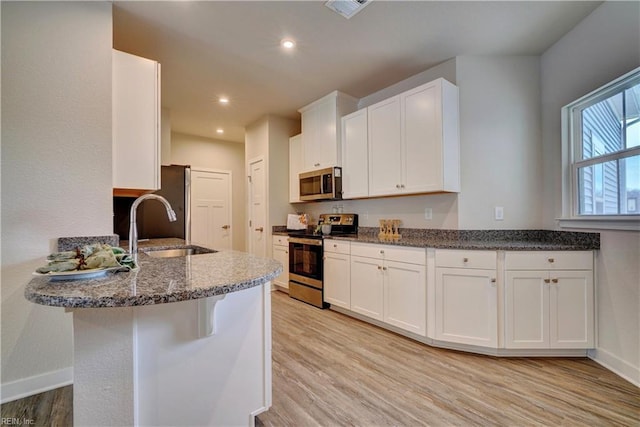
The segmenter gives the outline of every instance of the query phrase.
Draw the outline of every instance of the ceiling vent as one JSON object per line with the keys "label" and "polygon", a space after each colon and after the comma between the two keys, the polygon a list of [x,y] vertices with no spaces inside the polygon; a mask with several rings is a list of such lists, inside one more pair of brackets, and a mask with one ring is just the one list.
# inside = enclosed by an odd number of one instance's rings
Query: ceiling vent
{"label": "ceiling vent", "polygon": [[324,4],[329,8],[348,19],[352,17],[360,11],[373,0],[329,0]]}

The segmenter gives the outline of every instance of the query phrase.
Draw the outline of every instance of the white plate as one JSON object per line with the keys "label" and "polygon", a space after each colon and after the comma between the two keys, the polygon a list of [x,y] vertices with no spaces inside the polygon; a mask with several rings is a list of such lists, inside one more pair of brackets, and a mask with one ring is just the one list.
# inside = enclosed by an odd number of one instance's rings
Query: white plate
{"label": "white plate", "polygon": [[118,266],[120,267],[114,267],[103,269],[97,269],[77,270],[61,272],[57,272],[43,273],[33,272],[33,276],[44,277],[49,277],[52,281],[61,280],[77,280],[93,278],[100,277],[107,274],[109,271],[121,269],[127,267]]}

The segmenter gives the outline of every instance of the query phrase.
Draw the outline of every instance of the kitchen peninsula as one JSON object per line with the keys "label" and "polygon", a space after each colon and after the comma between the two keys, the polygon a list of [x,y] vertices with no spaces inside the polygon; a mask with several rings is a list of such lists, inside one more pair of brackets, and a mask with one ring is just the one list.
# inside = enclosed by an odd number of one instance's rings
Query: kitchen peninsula
{"label": "kitchen peninsula", "polygon": [[74,332],[74,425],[253,425],[255,415],[268,409],[271,404],[271,333],[270,280],[281,272],[282,266],[278,262],[235,251],[227,251],[170,258],[152,258],[141,249],[138,260],[140,267],[137,271],[109,273],[101,277],[72,281],[52,281],[46,277],[36,277],[26,286],[25,297],[34,303],[63,308],[72,313]]}

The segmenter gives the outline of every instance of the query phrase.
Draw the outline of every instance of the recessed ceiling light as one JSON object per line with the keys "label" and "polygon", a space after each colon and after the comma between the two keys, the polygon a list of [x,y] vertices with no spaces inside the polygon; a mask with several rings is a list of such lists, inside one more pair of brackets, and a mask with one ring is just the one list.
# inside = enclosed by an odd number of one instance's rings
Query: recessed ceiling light
{"label": "recessed ceiling light", "polygon": [[219,103],[223,104],[227,104],[229,103],[229,99],[226,97],[220,97],[219,99]]}
{"label": "recessed ceiling light", "polygon": [[289,50],[294,48],[295,46],[295,41],[291,39],[283,39],[281,42],[281,46],[284,48]]}
{"label": "recessed ceiling light", "polygon": [[225,131],[221,128],[217,128],[219,129],[216,129],[216,132],[219,134],[223,134],[224,132]]}

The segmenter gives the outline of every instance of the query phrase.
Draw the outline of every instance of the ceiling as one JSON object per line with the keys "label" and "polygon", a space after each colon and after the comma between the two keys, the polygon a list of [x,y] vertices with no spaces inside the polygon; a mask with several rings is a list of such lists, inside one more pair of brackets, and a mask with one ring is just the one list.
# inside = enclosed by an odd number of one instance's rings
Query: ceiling
{"label": "ceiling", "polygon": [[[170,110],[172,131],[228,141],[244,142],[244,128],[267,113],[297,119],[299,108],[337,89],[356,97],[361,98],[458,55],[537,55],[542,53],[602,3],[591,1],[389,1],[375,0],[349,20],[324,6],[325,1],[182,1],[113,1],[114,48],[159,61],[162,67],[162,106]],[[278,45],[284,37],[292,37],[298,43],[294,51],[286,52]],[[231,101],[226,107],[218,103],[219,96],[227,96]],[[215,134],[218,127],[225,129],[223,135]]]}

